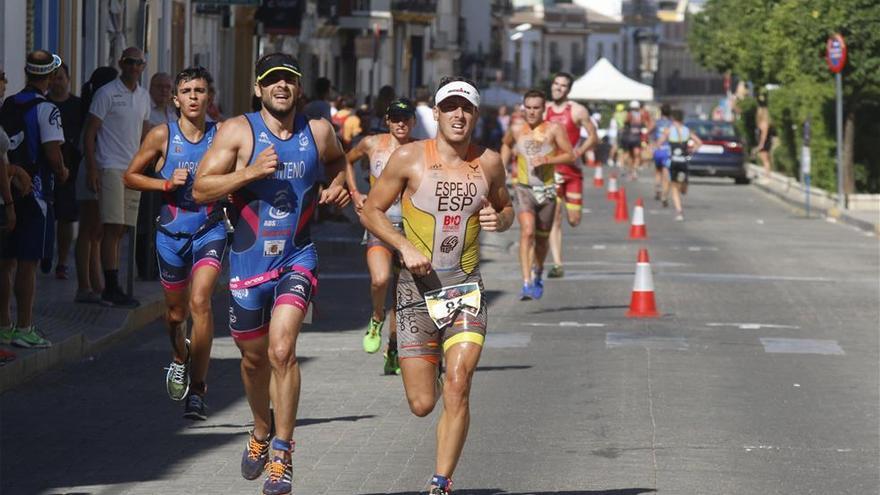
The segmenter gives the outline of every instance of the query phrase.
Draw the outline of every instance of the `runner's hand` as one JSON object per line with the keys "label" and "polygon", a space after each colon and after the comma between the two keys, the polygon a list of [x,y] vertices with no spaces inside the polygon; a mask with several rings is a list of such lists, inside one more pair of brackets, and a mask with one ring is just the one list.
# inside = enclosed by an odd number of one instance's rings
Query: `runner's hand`
{"label": "runner's hand", "polygon": [[488,231],[498,231],[500,224],[500,216],[484,195],[481,199],[482,208],[479,212],[479,218],[481,229]]}
{"label": "runner's hand", "polygon": [[270,176],[276,172],[278,163],[278,158],[273,145],[270,145],[258,154],[254,163],[245,169],[253,180],[259,180]]}
{"label": "runner's hand", "polygon": [[332,204],[342,208],[348,205],[351,200],[347,190],[343,187],[338,185],[331,185],[331,186],[321,191],[320,196],[319,204]]}
{"label": "runner's hand", "polygon": [[355,211],[359,215],[361,214],[364,206],[365,201],[365,197],[358,191],[354,191],[351,193],[351,197]]}
{"label": "runner's hand", "polygon": [[87,186],[92,192],[97,193],[100,191],[101,183],[101,177],[99,172],[96,167],[95,169],[87,169]]}
{"label": "runner's hand", "polygon": [[431,264],[427,257],[409,243],[407,243],[401,251],[401,256],[404,264],[409,271],[415,276],[425,276],[431,272]]}
{"label": "runner's hand", "polygon": [[189,173],[187,169],[183,168],[178,168],[173,171],[172,176],[170,180],[170,185],[169,190],[175,190],[182,186],[186,183]]}

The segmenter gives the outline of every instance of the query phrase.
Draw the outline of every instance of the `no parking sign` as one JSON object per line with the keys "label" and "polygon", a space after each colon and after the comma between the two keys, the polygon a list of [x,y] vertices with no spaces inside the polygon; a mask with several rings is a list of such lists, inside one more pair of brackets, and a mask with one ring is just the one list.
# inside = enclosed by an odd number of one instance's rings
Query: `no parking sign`
{"label": "no parking sign", "polygon": [[841,72],[846,64],[847,54],[847,48],[842,34],[836,33],[829,37],[826,43],[826,61],[829,68],[834,74]]}

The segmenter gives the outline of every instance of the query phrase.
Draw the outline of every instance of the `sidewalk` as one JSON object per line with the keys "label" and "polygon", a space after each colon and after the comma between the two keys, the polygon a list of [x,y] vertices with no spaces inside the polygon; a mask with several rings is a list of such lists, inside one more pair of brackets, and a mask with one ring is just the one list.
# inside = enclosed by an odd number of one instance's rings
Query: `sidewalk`
{"label": "sidewalk", "polygon": [[[27,349],[10,346],[3,347],[16,353],[16,359],[0,367],[0,394],[54,367],[83,359],[102,351],[163,315],[165,309],[163,292],[159,281],[135,281],[134,295],[141,303],[139,307],[131,309],[111,308],[96,304],[73,303],[77,283],[73,269],[68,280],[54,279],[54,272],[47,275],[38,272],[34,319],[38,329],[52,342],[52,347],[44,349]],[[362,229],[355,223],[324,222],[313,227],[313,238],[320,248],[336,250],[336,244],[357,245]],[[215,289],[217,293],[228,291],[224,276]],[[126,260],[122,260],[121,267],[125,267]],[[13,319],[15,314],[13,297]]]}
{"label": "sidewalk", "polygon": [[[810,194],[810,215],[831,219],[854,226],[860,229],[880,235],[880,195],[850,195],[851,209],[841,210],[836,203],[837,195],[815,187],[811,187]],[[805,203],[806,193],[805,186],[793,178],[773,171],[767,180],[758,180],[763,171],[762,167],[752,164],[748,164],[748,175],[753,178],[752,185],[778,198],[805,213],[806,209]],[[851,208],[857,205],[858,209]]]}

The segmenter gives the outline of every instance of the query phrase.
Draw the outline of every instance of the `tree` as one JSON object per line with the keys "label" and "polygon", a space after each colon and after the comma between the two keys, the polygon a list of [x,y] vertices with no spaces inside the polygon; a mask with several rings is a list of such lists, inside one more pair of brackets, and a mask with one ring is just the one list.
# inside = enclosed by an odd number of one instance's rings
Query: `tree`
{"label": "tree", "polygon": [[[801,124],[808,117],[814,120],[814,145],[825,151],[824,139],[834,140],[834,114],[828,111],[833,102],[833,78],[824,61],[825,43],[830,34],[838,32],[845,37],[848,48],[848,61],[843,73],[845,105],[844,145],[843,149],[844,189],[848,194],[854,191],[857,176],[868,177],[861,182],[873,189],[880,183],[880,158],[874,153],[861,152],[855,141],[877,139],[868,134],[875,129],[873,123],[860,124],[856,117],[880,106],[880,10],[875,0],[708,0],[703,11],[695,16],[689,36],[689,47],[703,65],[720,71],[729,70],[759,85],[774,83],[781,85],[771,98],[771,113],[776,122],[787,125]],[[814,165],[834,167],[833,146],[831,156],[819,156]],[[833,174],[819,174],[833,182],[816,181],[824,187],[834,188]],[[787,148],[796,151],[799,147],[792,141]],[[816,128],[824,132],[817,137]],[[799,139],[796,132],[790,138]],[[824,120],[816,126],[816,119]]]}

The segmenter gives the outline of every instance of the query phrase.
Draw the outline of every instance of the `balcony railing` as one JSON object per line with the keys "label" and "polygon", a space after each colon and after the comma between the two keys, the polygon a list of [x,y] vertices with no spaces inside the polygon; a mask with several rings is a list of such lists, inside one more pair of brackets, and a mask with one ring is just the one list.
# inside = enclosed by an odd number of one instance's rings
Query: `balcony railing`
{"label": "balcony railing", "polygon": [[393,0],[391,3],[391,7],[392,11],[402,11],[424,13],[435,13],[437,9],[437,0]]}

